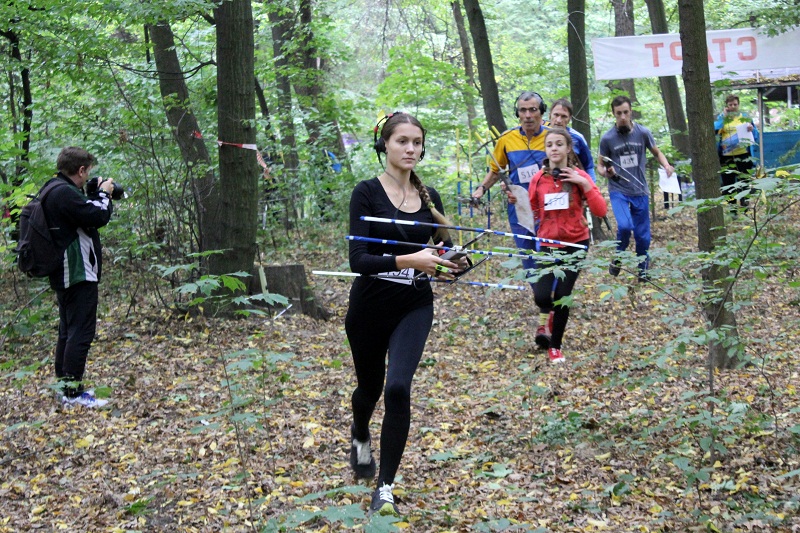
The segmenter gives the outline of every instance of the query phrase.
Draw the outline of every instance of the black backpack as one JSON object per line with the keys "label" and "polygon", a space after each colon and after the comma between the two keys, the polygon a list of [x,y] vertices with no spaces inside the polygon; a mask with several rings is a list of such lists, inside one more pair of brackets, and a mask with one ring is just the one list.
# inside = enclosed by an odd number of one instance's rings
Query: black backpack
{"label": "black backpack", "polygon": [[34,198],[21,210],[19,222],[19,238],[16,250],[18,266],[22,272],[32,277],[46,277],[55,272],[63,262],[63,250],[59,249],[52,237],[42,202],[53,189],[64,183],[56,180],[44,186]]}

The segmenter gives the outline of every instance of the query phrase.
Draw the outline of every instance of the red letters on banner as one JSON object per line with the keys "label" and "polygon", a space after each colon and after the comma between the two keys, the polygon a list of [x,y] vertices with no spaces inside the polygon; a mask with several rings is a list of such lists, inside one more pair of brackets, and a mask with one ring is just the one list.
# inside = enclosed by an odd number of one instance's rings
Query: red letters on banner
{"label": "red letters on banner", "polygon": [[[708,51],[708,64],[728,62],[728,54],[734,53],[740,61],[755,61],[758,54],[756,40],[753,36],[744,36],[736,39],[735,44],[730,37],[712,39]],[[680,40],[658,42],[643,44],[652,53],[652,67],[661,67],[663,49],[668,46],[670,60],[677,61],[682,61],[682,48]]]}

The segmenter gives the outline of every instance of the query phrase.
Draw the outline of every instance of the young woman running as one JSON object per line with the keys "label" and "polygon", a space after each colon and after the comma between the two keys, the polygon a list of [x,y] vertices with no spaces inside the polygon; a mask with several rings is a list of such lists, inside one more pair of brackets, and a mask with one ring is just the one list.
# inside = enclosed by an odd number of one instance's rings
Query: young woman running
{"label": "young woman running", "polygon": [[[421,357],[433,318],[433,297],[428,275],[450,280],[466,266],[466,258],[456,263],[442,259],[434,250],[410,246],[350,241],[349,258],[352,272],[361,274],[352,285],[345,325],[354,363],[357,385],[352,395],[353,418],[350,463],[357,478],[372,478],[376,471],[369,425],[375,407],[383,391],[385,409],[380,438],[380,470],[377,489],[373,493],[369,513],[399,515],[392,492],[395,478],[409,433],[411,383]],[[386,155],[385,171],[378,177],[358,183],[350,197],[350,235],[425,244],[430,241],[452,245],[446,232],[426,226],[389,224],[363,221],[360,217],[369,216],[449,225],[444,217],[441,199],[436,191],[423,185],[413,168],[424,155],[425,131],[417,119],[407,113],[395,112],[382,119],[375,128],[375,149],[380,162],[381,153]]]}
{"label": "young woman running", "polygon": [[[588,249],[590,240],[588,223],[584,217],[583,200],[587,201],[591,213],[598,217],[606,216],[607,209],[605,200],[589,175],[577,168],[578,162],[572,147],[572,137],[566,129],[557,127],[549,130],[545,138],[545,149],[547,157],[544,162],[544,167],[533,177],[529,186],[529,197],[535,221],[538,225],[537,237],[585,245]],[[560,261],[565,264],[564,277],[559,279],[551,272],[543,273],[534,284],[534,297],[543,319],[553,310],[552,330],[546,333],[551,335],[548,353],[551,362],[558,363],[565,361],[561,349],[563,336],[569,316],[569,305],[554,303],[571,294],[579,273],[578,262],[583,255],[583,249],[572,247],[557,247],[542,243],[542,247],[559,250]]]}

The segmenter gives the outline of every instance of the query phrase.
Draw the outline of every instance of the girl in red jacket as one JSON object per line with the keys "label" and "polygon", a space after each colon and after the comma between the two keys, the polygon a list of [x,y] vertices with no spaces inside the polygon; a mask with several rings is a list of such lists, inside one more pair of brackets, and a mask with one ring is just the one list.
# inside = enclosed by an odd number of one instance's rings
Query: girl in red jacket
{"label": "girl in red jacket", "polygon": [[[598,217],[606,216],[607,208],[605,200],[590,176],[578,168],[579,164],[573,151],[571,135],[564,128],[551,128],[545,136],[545,149],[547,157],[544,161],[544,166],[532,179],[529,185],[529,197],[539,237],[584,245],[588,249],[590,239],[588,223],[584,216],[583,201],[587,202],[592,214]],[[584,255],[584,250],[573,247],[563,247],[542,243],[542,247],[551,247],[559,257],[565,276],[557,278],[552,271],[541,275],[534,285],[534,297],[543,319],[553,311],[552,326],[544,319],[545,333],[550,335],[549,359],[555,364],[565,361],[561,351],[562,339],[569,316],[569,304],[555,303],[571,294],[579,273],[579,261]]]}

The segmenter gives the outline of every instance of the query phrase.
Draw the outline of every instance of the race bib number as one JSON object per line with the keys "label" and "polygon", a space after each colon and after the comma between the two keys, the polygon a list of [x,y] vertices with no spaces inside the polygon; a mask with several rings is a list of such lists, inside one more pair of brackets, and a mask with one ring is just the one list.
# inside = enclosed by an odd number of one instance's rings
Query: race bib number
{"label": "race bib number", "polygon": [[519,182],[522,184],[528,184],[536,173],[539,171],[539,167],[537,163],[532,165],[518,168],[517,171]]}
{"label": "race bib number", "polygon": [[569,208],[569,192],[559,192],[555,193],[545,194],[545,211],[557,210],[561,210]]}
{"label": "race bib number", "polygon": [[632,168],[638,167],[638,155],[634,153],[635,154],[625,154],[620,156],[620,166],[627,169]]}

